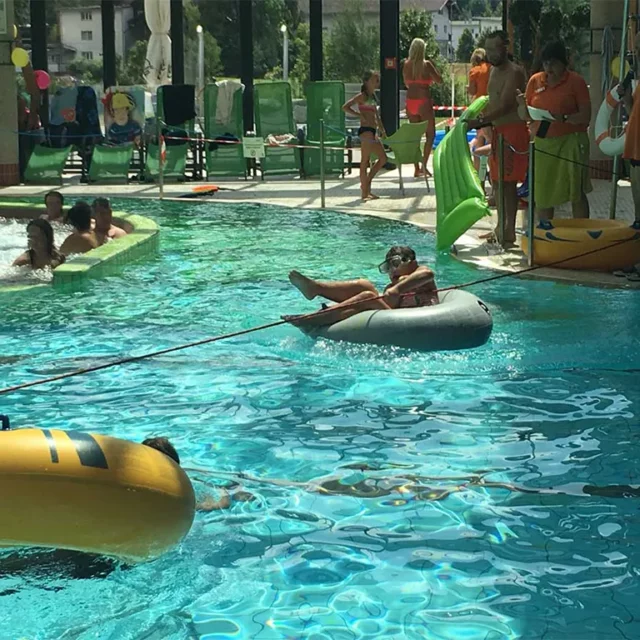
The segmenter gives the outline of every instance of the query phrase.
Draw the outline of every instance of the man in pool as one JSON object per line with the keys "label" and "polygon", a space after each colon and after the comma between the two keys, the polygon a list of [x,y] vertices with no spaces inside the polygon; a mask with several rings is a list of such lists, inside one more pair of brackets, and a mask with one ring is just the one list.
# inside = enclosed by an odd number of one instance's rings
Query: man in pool
{"label": "man in pool", "polygon": [[[219,500],[215,500],[212,496],[208,496],[196,504],[196,511],[208,512],[225,509],[230,507],[232,502],[247,502],[256,499],[252,494],[242,490],[236,491],[230,495],[227,491],[221,490],[222,494]],[[167,437],[154,437],[145,439],[142,444],[161,452],[180,465],[180,458],[175,448]]]}
{"label": "man in pool", "polygon": [[379,265],[380,272],[389,274],[390,283],[381,295],[371,282],[365,279],[333,282],[314,280],[296,271],[290,271],[289,281],[309,300],[319,296],[338,303],[330,307],[322,306],[328,311],[309,317],[302,315],[282,317],[296,326],[319,326],[332,324],[366,310],[379,310],[429,306],[439,303],[434,273],[430,268],[419,265],[414,250],[406,246],[392,246],[387,253],[384,262]]}
{"label": "man in pool", "polygon": [[99,246],[95,232],[91,228],[91,216],[92,212],[89,204],[83,201],[79,201],[68,211],[67,220],[73,227],[73,232],[64,240],[59,252],[66,256],[85,253]]}
{"label": "man in pool", "polygon": [[64,197],[59,191],[50,191],[44,196],[44,201],[46,208],[46,213],[41,216],[50,222],[57,222],[61,223],[65,222],[65,217],[63,209],[64,203]]}
{"label": "man in pool", "polygon": [[93,205],[93,214],[95,221],[94,230],[99,244],[102,245],[111,240],[123,237],[127,235],[125,230],[113,224],[113,215],[110,203],[107,198],[102,197],[94,200]]}

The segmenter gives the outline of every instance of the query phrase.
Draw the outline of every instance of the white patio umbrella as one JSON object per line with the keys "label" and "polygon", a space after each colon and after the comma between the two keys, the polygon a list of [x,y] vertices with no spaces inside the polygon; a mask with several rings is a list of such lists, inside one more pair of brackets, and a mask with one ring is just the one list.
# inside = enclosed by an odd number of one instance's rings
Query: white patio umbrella
{"label": "white patio umbrella", "polygon": [[169,36],[171,25],[170,0],[145,0],[145,14],[146,22],[151,32],[147,50],[145,66],[145,78],[148,85],[153,88],[170,82],[171,76],[171,40]]}

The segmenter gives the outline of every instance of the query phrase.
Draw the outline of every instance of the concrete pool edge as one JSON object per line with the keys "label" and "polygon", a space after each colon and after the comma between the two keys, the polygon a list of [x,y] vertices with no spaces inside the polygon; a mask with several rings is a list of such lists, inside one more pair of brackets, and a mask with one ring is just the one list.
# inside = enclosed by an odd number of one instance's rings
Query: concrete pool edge
{"label": "concrete pool edge", "polygon": [[[159,246],[159,225],[149,218],[121,211],[114,211],[114,218],[125,222],[132,229],[125,237],[112,241],[85,254],[75,256],[54,270],[52,284],[57,287],[72,285],[87,277],[100,277],[123,265],[156,252]],[[7,209],[44,210],[45,205],[19,202],[11,202],[12,198],[0,201],[0,217],[11,217],[2,215]],[[0,285],[0,293],[19,292],[49,286],[48,284],[39,283],[31,285]]]}

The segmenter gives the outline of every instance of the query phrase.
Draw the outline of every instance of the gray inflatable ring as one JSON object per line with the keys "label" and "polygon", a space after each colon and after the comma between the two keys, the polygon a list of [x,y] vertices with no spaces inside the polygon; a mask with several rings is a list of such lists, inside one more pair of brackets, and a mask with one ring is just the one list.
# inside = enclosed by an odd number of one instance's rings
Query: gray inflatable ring
{"label": "gray inflatable ring", "polygon": [[487,306],[473,294],[459,289],[439,293],[440,304],[427,307],[371,311],[362,312],[332,325],[323,327],[311,327],[303,330],[306,334],[314,338],[325,338],[331,340],[399,347],[427,352],[468,349],[484,345],[491,335],[493,324],[491,314]]}

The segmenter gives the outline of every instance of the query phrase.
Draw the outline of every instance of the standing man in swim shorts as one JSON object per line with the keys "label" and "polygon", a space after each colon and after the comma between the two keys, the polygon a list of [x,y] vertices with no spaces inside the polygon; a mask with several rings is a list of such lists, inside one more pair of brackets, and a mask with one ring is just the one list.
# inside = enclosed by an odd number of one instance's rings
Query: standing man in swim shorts
{"label": "standing man in swim shorts", "polygon": [[[504,195],[504,211],[501,210],[503,203],[498,202],[498,211],[504,222],[504,236],[501,241],[505,248],[513,246],[515,242],[515,223],[518,205],[517,185],[525,180],[528,168],[528,146],[530,137],[527,125],[519,116],[517,97],[526,87],[525,71],[508,58],[508,35],[503,31],[493,31],[487,35],[485,44],[488,60],[492,66],[488,87],[489,102],[485,111],[475,120],[468,121],[468,129],[477,129],[492,124],[492,151],[489,161],[489,165],[492,182],[502,188]],[[499,137],[501,133],[504,139],[504,174],[500,176],[499,159]]]}

